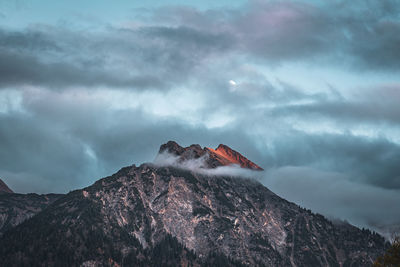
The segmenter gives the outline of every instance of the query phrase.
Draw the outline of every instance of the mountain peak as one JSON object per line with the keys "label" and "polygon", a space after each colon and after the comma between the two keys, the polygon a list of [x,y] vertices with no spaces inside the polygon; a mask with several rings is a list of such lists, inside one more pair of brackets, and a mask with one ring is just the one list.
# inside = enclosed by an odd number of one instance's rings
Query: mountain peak
{"label": "mountain peak", "polygon": [[230,147],[227,147],[229,146],[223,144],[219,144],[216,150],[221,149],[230,149]]}
{"label": "mountain peak", "polygon": [[159,153],[168,152],[172,154],[179,155],[184,152],[184,148],[174,141],[169,141],[166,143],[161,145],[159,151]]}
{"label": "mountain peak", "polygon": [[205,157],[206,168],[214,168],[222,166],[234,165],[238,165],[242,168],[245,168],[253,170],[264,170],[260,167],[238,152],[232,149],[228,145],[221,144],[215,149],[210,148],[206,147],[202,148],[199,144],[193,144],[187,147],[183,147],[174,141],[169,141],[161,146],[160,147],[159,153],[167,152],[174,155],[179,157],[179,162],[187,161],[188,160],[197,159],[201,157]]}
{"label": "mountain peak", "polygon": [[1,178],[0,180],[0,194],[3,193],[14,193],[6,184]]}
{"label": "mountain peak", "polygon": [[254,163],[238,152],[232,149],[228,146],[223,144],[220,144],[215,150],[210,148],[208,148],[208,149],[217,154],[219,158],[222,158],[227,160],[232,164],[236,164],[243,168],[246,168],[254,170],[262,170],[264,169]]}

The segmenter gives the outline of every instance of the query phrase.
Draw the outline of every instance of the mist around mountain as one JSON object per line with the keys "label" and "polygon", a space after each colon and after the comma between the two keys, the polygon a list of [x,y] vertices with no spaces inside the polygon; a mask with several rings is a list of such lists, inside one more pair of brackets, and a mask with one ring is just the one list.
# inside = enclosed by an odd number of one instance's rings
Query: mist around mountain
{"label": "mist around mountain", "polygon": [[159,152],[154,162],[159,165],[175,165],[182,168],[210,170],[225,166],[242,168],[244,169],[262,171],[262,168],[238,152],[225,145],[221,144],[215,149],[207,147],[202,148],[199,144],[194,144],[188,147],[182,147],[174,141],[170,141],[165,144],[161,145]]}
{"label": "mist around mountain", "polygon": [[[382,236],[367,229],[361,229],[344,222],[333,222],[278,196],[250,176],[260,174],[260,167],[229,147],[224,146],[224,157],[210,149],[194,145],[185,148],[172,141],[161,146],[160,152],[153,163],[125,167],[111,176],[99,180],[91,186],[52,198],[41,196],[48,199],[42,210],[36,209],[37,214],[14,227],[6,230],[0,240],[0,266],[242,266],[369,266],[389,245]],[[11,198],[19,198],[17,194],[6,194]],[[33,210],[28,205],[25,210]]]}

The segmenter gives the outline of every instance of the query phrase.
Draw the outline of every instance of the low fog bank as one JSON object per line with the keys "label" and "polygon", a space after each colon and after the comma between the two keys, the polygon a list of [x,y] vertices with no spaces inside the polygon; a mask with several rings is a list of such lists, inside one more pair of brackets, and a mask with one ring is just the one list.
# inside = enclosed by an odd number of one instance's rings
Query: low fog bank
{"label": "low fog bank", "polygon": [[295,203],[305,208],[310,209],[315,213],[320,213],[332,220],[341,220],[346,221],[361,228],[362,227],[376,231],[389,238],[396,232],[398,233],[400,229],[400,213],[398,207],[398,203],[400,203],[400,190],[382,188],[367,184],[362,184],[351,180],[351,178],[342,173],[322,171],[311,167],[300,167],[288,166],[277,168],[272,168],[265,171],[255,171],[244,169],[234,165],[230,166],[224,166],[213,169],[207,169],[205,165],[206,156],[191,160],[180,161],[179,157],[168,153],[162,153],[157,155],[154,164],[161,166],[173,166],[189,170],[208,175],[224,175],[251,178],[260,182],[276,194],[287,200]]}
{"label": "low fog bank", "polygon": [[208,154],[205,155],[196,159],[186,160],[182,161],[179,156],[174,155],[167,152],[163,152],[158,154],[154,160],[153,163],[158,166],[173,166],[175,167],[189,170],[206,175],[221,175],[230,176],[251,178],[259,180],[262,176],[260,171],[253,170],[241,168],[239,165],[222,166],[215,168],[210,169],[205,162],[208,158]]}

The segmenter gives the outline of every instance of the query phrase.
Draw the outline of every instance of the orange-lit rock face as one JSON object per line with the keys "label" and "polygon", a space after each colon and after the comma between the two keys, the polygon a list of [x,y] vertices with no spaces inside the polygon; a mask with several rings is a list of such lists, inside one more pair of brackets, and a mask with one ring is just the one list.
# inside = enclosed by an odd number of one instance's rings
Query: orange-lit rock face
{"label": "orange-lit rock face", "polygon": [[209,152],[211,157],[213,157],[221,163],[221,165],[227,166],[226,165],[236,164],[243,168],[247,168],[255,170],[263,170],[263,169],[254,163],[249,160],[238,152],[225,145],[221,144],[220,144],[217,149],[207,148]]}
{"label": "orange-lit rock face", "polygon": [[238,152],[225,145],[221,144],[215,149],[205,147],[203,148],[197,144],[186,147],[182,147],[174,141],[169,141],[168,143],[164,144],[160,148],[159,153],[168,152],[174,155],[179,157],[179,161],[183,162],[189,160],[197,159],[203,157],[205,158],[205,168],[215,168],[221,166],[226,166],[236,164],[243,168],[246,168],[254,170],[263,170],[263,169],[242,155]]}

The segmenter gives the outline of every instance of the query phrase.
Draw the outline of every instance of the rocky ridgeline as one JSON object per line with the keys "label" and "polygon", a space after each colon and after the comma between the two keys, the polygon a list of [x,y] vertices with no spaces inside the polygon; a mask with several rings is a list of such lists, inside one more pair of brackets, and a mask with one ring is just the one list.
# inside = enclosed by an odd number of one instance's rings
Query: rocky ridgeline
{"label": "rocky ridgeline", "polygon": [[215,149],[210,148],[206,147],[202,148],[200,145],[196,144],[186,147],[182,147],[174,141],[170,141],[160,147],[159,153],[164,153],[166,152],[179,157],[179,161],[183,163],[184,162],[190,160],[202,158],[204,161],[204,168],[213,168],[232,165],[237,165],[243,168],[254,170],[263,170],[262,168],[245,157],[238,152],[225,145],[221,144]]}

